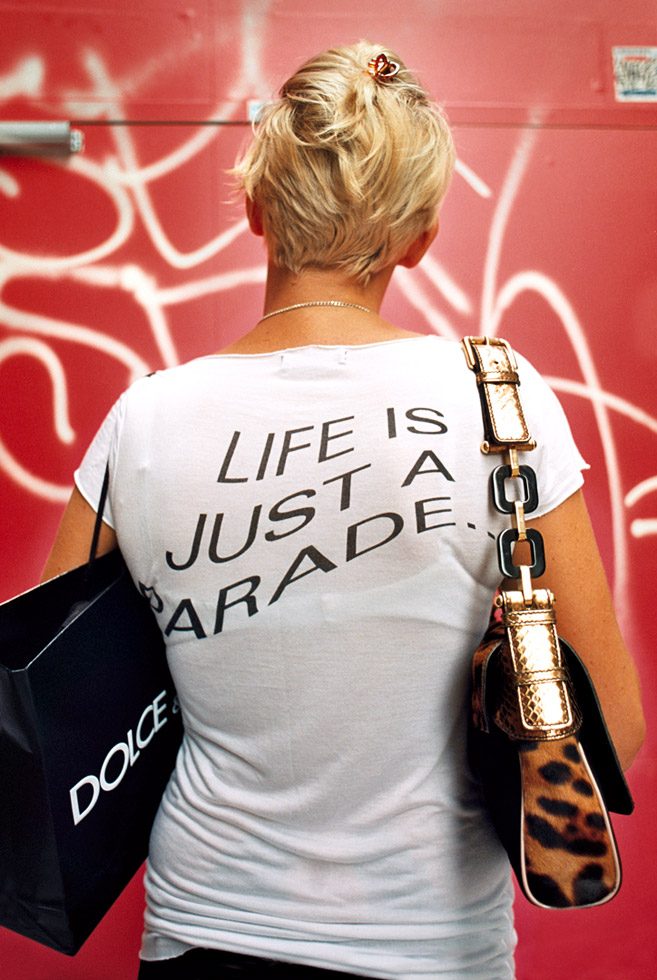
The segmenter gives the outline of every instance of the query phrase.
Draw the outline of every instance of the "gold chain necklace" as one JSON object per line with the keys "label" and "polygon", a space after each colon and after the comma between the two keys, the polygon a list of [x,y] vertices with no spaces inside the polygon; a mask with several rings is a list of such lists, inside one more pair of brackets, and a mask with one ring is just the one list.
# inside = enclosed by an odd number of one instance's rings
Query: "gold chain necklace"
{"label": "gold chain necklace", "polygon": [[307,301],[294,304],[272,311],[261,317],[259,323],[271,317],[301,308],[312,307],[339,307],[344,308],[348,307],[357,309],[361,311],[374,314],[376,311],[356,303],[338,300],[319,300],[315,301]]}

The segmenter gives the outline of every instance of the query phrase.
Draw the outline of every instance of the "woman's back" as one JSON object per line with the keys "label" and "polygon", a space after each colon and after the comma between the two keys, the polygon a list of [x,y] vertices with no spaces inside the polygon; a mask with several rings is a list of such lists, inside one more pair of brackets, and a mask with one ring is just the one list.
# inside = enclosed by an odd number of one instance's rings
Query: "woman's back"
{"label": "woman's back", "polygon": [[[260,355],[208,357],[140,381],[118,404],[77,479],[91,500],[109,450],[112,468],[111,517],[130,570],[151,602],[165,635],[186,726],[184,747],[154,830],[148,871],[147,958],[178,953],[187,945],[210,946],[382,976],[511,976],[510,890],[506,857],[487,825],[465,763],[465,711],[470,655],[485,627],[491,597],[498,584],[494,538],[505,521],[489,507],[487,481],[493,463],[480,454],[481,418],[475,386],[459,346],[434,336],[358,346],[313,346]],[[520,369],[529,423],[542,448],[535,453],[544,512],[551,509],[581,486],[581,462],[555,398],[525,361]]]}

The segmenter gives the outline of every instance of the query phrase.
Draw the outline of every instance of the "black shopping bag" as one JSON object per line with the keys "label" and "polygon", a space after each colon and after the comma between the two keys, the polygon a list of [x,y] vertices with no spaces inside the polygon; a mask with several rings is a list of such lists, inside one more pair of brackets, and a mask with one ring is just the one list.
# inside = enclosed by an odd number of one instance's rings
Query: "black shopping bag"
{"label": "black shopping bag", "polygon": [[75,954],[145,859],[152,822],[174,763],[181,738],[181,722],[159,628],[146,600],[137,592],[118,549],[0,605],[0,924],[64,953]]}

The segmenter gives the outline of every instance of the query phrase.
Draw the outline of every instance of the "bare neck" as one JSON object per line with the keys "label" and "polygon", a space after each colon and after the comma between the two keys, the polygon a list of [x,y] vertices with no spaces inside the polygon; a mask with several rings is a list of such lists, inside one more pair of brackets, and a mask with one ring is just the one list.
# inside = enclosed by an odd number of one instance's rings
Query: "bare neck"
{"label": "bare neck", "polygon": [[[269,264],[263,314],[270,314],[280,310],[286,310],[257,323],[244,337],[224,349],[222,353],[259,353],[314,344],[364,344],[414,335],[380,317],[379,311],[393,269],[381,272],[365,286],[332,270],[310,269],[297,276]],[[338,301],[366,308],[367,312],[350,306],[342,307],[306,306],[294,309],[286,309],[297,304],[313,303],[319,301]]]}

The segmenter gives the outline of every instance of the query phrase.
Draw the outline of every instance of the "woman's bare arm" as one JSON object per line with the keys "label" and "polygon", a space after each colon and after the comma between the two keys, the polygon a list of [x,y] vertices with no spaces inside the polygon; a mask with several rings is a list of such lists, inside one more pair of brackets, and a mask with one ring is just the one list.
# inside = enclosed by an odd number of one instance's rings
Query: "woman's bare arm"
{"label": "woman's bare arm", "polygon": [[[43,571],[41,580],[45,581],[82,564],[88,560],[96,517],[94,511],[77,489],[74,489],[64,513],[51,551]],[[99,556],[114,549],[117,543],[113,529],[103,522],[101,528],[97,552]]]}
{"label": "woman's bare arm", "polygon": [[[527,524],[543,534],[547,563],[546,573],[534,581],[537,588],[548,588],[554,592],[558,631],[576,650],[588,668],[603,708],[604,715],[623,768],[628,768],[641,747],[645,734],[645,722],[642,708],[639,681],[635,665],[625,645],[617,621],[606,577],[583,495],[580,490],[548,514]],[[515,583],[505,582],[505,588],[516,588]]]}

